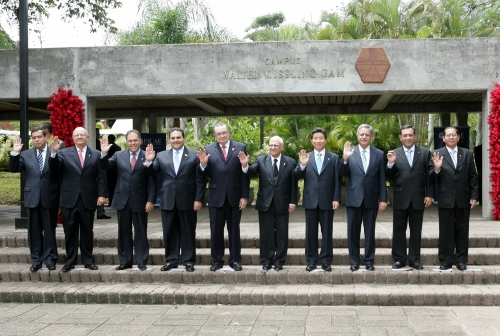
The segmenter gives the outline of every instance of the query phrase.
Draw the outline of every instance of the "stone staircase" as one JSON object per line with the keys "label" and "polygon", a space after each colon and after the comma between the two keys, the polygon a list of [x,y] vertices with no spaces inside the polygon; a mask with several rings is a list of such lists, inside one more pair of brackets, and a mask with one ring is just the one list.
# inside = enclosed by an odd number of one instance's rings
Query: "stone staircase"
{"label": "stone staircase", "polygon": [[[209,237],[206,229],[198,231],[196,272],[185,272],[182,266],[176,270],[161,273],[160,268],[164,263],[163,241],[158,233],[150,235],[150,257],[148,262],[149,270],[141,272],[137,269],[115,271],[118,260],[115,237],[95,229],[96,233],[94,254],[99,270],[95,271],[79,268],[66,273],[60,271],[65,258],[63,235],[58,231],[59,262],[55,271],[43,269],[33,273],[29,271],[30,260],[25,233],[4,234],[0,239],[0,302],[160,304],[295,305],[465,305],[500,305],[500,232],[495,234],[497,222],[479,221],[475,224],[479,227],[489,226],[491,230],[475,233],[471,227],[470,252],[468,270],[463,272],[457,270],[441,272],[434,270],[440,266],[437,256],[437,229],[426,234],[422,244],[422,262],[425,268],[420,271],[413,270],[395,271],[391,269],[390,233],[378,234],[374,272],[361,271],[351,272],[348,266],[347,240],[343,232],[334,236],[334,259],[331,272],[316,271],[305,272],[304,238],[299,229],[291,233],[289,255],[283,271],[262,271],[259,262],[259,244],[257,228],[242,230],[242,257],[243,271],[235,272],[228,267],[216,272],[209,271],[210,261]],[[116,228],[116,221],[112,219],[108,223]],[[341,222],[335,222],[334,226],[345,227]],[[383,227],[391,227],[386,222]],[[437,226],[436,222],[428,226]]]}

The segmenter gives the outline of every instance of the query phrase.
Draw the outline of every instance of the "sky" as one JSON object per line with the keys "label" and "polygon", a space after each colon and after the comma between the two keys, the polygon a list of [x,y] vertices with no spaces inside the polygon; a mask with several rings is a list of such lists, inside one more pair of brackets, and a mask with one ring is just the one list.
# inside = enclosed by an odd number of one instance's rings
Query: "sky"
{"label": "sky", "polygon": [[[312,0],[306,1],[284,0],[204,0],[211,10],[219,26],[225,28],[241,40],[246,34],[244,30],[249,26],[256,17],[275,12],[283,12],[286,19],[285,24],[299,24],[303,21],[318,22],[322,10],[333,11],[338,11],[345,1],[341,0]],[[55,10],[49,19],[45,20],[41,35],[30,32],[29,41],[29,48],[89,47],[106,45],[106,36],[105,32],[91,33],[88,25],[84,24],[84,20],[75,20],[71,22],[63,22]],[[120,30],[130,29],[138,21],[137,10],[138,0],[121,0],[122,8],[110,11],[109,15],[115,22],[115,26]],[[9,27],[3,20],[1,23],[4,28],[14,40],[18,40],[18,31]]]}

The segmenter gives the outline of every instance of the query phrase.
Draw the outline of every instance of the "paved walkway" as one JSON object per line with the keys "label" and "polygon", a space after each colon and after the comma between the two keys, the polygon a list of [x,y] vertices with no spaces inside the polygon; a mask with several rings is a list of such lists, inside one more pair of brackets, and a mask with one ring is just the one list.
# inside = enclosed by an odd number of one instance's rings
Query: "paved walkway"
{"label": "paved walkway", "polygon": [[0,326],[2,335],[120,335],[235,335],[328,335],[332,334],[353,335],[477,335],[500,335],[500,307],[359,307],[343,306],[321,307],[271,306],[160,306],[53,304],[0,304]]}

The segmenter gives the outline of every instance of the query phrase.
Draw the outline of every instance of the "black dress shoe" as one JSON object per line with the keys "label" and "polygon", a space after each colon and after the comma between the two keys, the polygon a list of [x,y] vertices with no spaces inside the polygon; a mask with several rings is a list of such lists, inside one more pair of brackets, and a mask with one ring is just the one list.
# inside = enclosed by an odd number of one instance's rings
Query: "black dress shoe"
{"label": "black dress shoe", "polygon": [[143,271],[147,270],[147,265],[145,264],[139,264],[138,267],[141,271]]}
{"label": "black dress shoe", "polygon": [[376,268],[372,265],[366,265],[365,267],[367,271],[374,271],[375,269]]}
{"label": "black dress shoe", "polygon": [[330,264],[322,264],[322,269],[327,272],[331,272],[332,269]]}
{"label": "black dress shoe", "polygon": [[400,262],[401,261],[396,261],[392,266],[393,269],[400,269],[404,267],[406,265]]}
{"label": "black dress shoe", "polygon": [[52,271],[52,270],[56,270],[56,268],[54,264],[51,264],[47,265],[47,268]]}
{"label": "black dress shoe", "polygon": [[267,271],[270,270],[271,270],[271,265],[269,264],[263,264],[262,269],[263,270]]}
{"label": "black dress shoe", "polygon": [[440,265],[439,270],[447,270],[451,269],[451,265]]}
{"label": "black dress shoe", "polygon": [[411,267],[417,270],[423,270],[424,268],[420,263],[416,262],[412,264],[410,264],[410,268]]}
{"label": "black dress shoe", "polygon": [[306,267],[306,271],[310,272],[316,269],[316,265],[309,265]]}
{"label": "black dress shoe", "polygon": [[354,264],[350,266],[350,269],[352,272],[360,270],[359,269],[359,265],[355,264]]}
{"label": "black dress shoe", "polygon": [[74,269],[74,265],[64,265],[62,268],[62,272],[67,272],[71,270],[72,269]]}
{"label": "black dress shoe", "polygon": [[111,219],[111,217],[106,215],[100,215],[102,216],[97,216],[97,219]]}
{"label": "black dress shoe", "polygon": [[229,266],[235,270],[233,271],[241,271],[242,269],[242,267],[239,262],[235,262],[231,265]]}
{"label": "black dress shoe", "polygon": [[283,266],[278,264],[276,266],[275,264],[274,270],[277,271],[284,269],[283,268]]}
{"label": "black dress shoe", "polygon": [[162,266],[160,270],[163,271],[168,271],[174,268],[175,268],[179,267],[170,263],[168,263],[163,266]]}
{"label": "black dress shoe", "polygon": [[91,270],[98,270],[98,267],[93,263],[91,264],[85,264],[84,267]]}
{"label": "black dress shoe", "polygon": [[132,265],[128,264],[121,264],[114,269],[119,270],[124,270],[130,268],[132,268]]}
{"label": "black dress shoe", "polygon": [[223,264],[217,263],[212,263],[214,264],[210,267],[210,271],[216,271],[222,268],[223,266]]}
{"label": "black dress shoe", "polygon": [[42,268],[42,266],[40,265],[33,265],[30,267],[30,271],[33,272],[35,272]]}
{"label": "black dress shoe", "polygon": [[188,263],[188,264],[185,265],[185,268],[186,272],[194,272],[195,269],[193,264]]}
{"label": "black dress shoe", "polygon": [[464,271],[467,270],[467,265],[464,263],[458,263],[460,264],[456,264],[458,265],[456,266],[458,270]]}

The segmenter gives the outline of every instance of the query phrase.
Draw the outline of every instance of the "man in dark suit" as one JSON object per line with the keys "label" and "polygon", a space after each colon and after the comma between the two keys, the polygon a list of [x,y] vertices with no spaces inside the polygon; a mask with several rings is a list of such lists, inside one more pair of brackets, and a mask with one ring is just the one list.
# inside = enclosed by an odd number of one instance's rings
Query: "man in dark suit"
{"label": "man in dark suit", "polygon": [[357,271],[361,262],[360,257],[360,242],[361,224],[363,223],[365,238],[365,252],[363,260],[366,270],[374,272],[375,239],[375,225],[378,212],[387,209],[387,195],[384,156],[382,151],[370,146],[373,135],[373,128],[367,124],[361,124],[357,130],[357,137],[359,145],[351,149],[351,143],[347,142],[344,146],[343,159],[339,167],[340,176],[347,176],[346,199],[348,226],[348,243],[351,271]]}
{"label": "man in dark suit", "polygon": [[476,206],[478,197],[478,178],[472,151],[458,146],[460,135],[455,127],[447,127],[444,131],[444,141],[446,146],[435,151],[432,156],[430,174],[431,180],[437,180],[438,196],[439,238],[439,246],[438,251],[440,262],[440,270],[449,270],[455,261],[458,270],[467,270],[469,230],[469,224],[470,210]]}
{"label": "man in dark suit", "polygon": [[200,163],[200,169],[204,176],[209,176],[209,191],[208,200],[211,235],[211,250],[212,262],[211,271],[216,271],[223,267],[224,245],[224,227],[227,220],[227,225],[230,255],[228,264],[236,271],[242,271],[241,260],[240,223],[242,210],[246,207],[249,194],[249,180],[247,174],[243,173],[238,155],[241,151],[246,154],[246,145],[230,140],[230,134],[227,125],[223,123],[217,123],[214,127],[216,142],[206,146],[204,150],[198,150],[198,156]]}
{"label": "man in dark suit", "polygon": [[[53,128],[50,122],[44,122],[41,127],[46,133],[47,135],[47,143],[49,147],[50,147],[54,139],[53,132]],[[59,145],[60,145],[60,149],[62,149],[66,148],[66,146],[65,142],[60,139],[58,139]]]}
{"label": "man in dark suit", "polygon": [[166,263],[160,271],[167,271],[178,267],[179,255],[182,250],[182,262],[187,272],[193,272],[196,261],[196,233],[197,211],[201,209],[205,194],[205,178],[199,170],[199,161],[197,157],[197,152],[184,146],[185,141],[184,132],[181,128],[172,128],[169,132],[169,138],[172,149],[158,153],[156,159],[152,143],[146,149],[146,163],[148,174],[155,175],[161,172],[162,176],[161,198],[160,202]]}
{"label": "man in dark suit", "polygon": [[259,174],[259,189],[255,209],[259,211],[260,260],[264,270],[270,270],[273,264],[276,271],[281,270],[287,256],[288,240],[289,214],[295,210],[297,201],[298,188],[297,181],[294,176],[295,160],[287,156],[281,154],[284,147],[283,139],[278,136],[274,136],[269,141],[269,155],[259,156],[253,165],[248,167],[249,157],[242,152],[239,155],[243,171],[251,176]]}
{"label": "man in dark suit", "polygon": [[[432,204],[433,190],[433,184],[428,175],[431,155],[428,149],[415,145],[416,137],[414,126],[406,125],[401,127],[399,138],[404,146],[388,152],[387,157],[386,175],[388,179],[393,179],[393,236],[392,243],[393,269],[399,269],[405,266],[407,258],[410,266],[418,270],[424,269],[420,261],[421,235],[424,210]],[[407,255],[406,230],[408,221],[410,229],[409,250]]]}
{"label": "man in dark suit", "polygon": [[25,171],[24,204],[27,210],[28,218],[28,242],[30,250],[32,264],[30,271],[34,272],[38,270],[42,267],[44,261],[49,270],[56,270],[55,265],[58,259],[58,255],[55,234],[55,229],[57,224],[59,189],[59,176],[57,171],[49,168],[48,162],[49,158],[46,133],[42,128],[34,128],[31,132],[31,137],[35,148],[26,150],[21,152],[23,145],[21,138],[16,139],[10,156],[9,167],[10,173]]}
{"label": "man in dark suit", "polygon": [[[111,206],[117,181],[117,169],[111,169],[107,171],[108,194],[108,206]],[[107,141],[110,146],[107,154],[108,158],[112,158],[115,153],[121,151],[121,147],[115,143],[116,138],[114,134],[110,134],[107,138]]]}
{"label": "man in dark suit", "polygon": [[100,152],[87,146],[89,135],[83,127],[77,127],[72,135],[75,146],[59,150],[59,145],[56,136],[51,147],[51,157],[48,163],[51,169],[59,170],[61,175],[61,185],[59,205],[62,213],[67,257],[62,271],[67,272],[74,268],[77,261],[78,245],[78,237],[80,231],[80,249],[82,262],[87,269],[97,270],[92,252],[93,248],[93,225],[96,207],[104,204],[107,193],[107,183],[105,171],[101,169],[99,164]]}
{"label": "man in dark suit", "polygon": [[[117,210],[118,224],[118,253],[120,264],[116,269],[123,270],[132,267],[134,247],[135,245],[135,259],[141,271],[146,270],[146,266],[149,255],[149,245],[147,237],[147,227],[148,213],[153,209],[156,198],[157,185],[155,177],[147,175],[144,165],[145,159],[145,152],[140,149],[142,141],[140,132],[136,130],[131,130],[126,133],[126,138],[128,150],[120,151],[109,157],[108,153],[112,145],[105,139],[101,139],[101,152],[100,167],[105,170],[117,170],[117,179],[112,208]],[[134,227],[134,236],[132,239],[132,223]]]}
{"label": "man in dark suit", "polygon": [[[97,206],[97,219],[110,219],[111,217],[106,215],[104,207],[104,204]],[[98,128],[96,128],[96,147],[95,147],[97,151],[101,152],[101,146],[100,133],[100,129]]]}
{"label": "man in dark suit", "polygon": [[[304,150],[300,150],[299,157],[300,165],[295,168],[295,176],[297,180],[304,178],[304,188],[302,205],[305,210],[306,216],[306,247],[305,251],[307,262],[306,270],[311,271],[315,270],[318,263],[320,263],[324,271],[331,272],[331,265],[333,258],[333,223],[334,211],[338,209],[341,200],[340,187],[340,181],[338,173],[338,165],[339,159],[337,155],[326,150],[327,134],[325,130],[321,128],[314,128],[310,135],[310,140],[315,150],[308,153]],[[318,256],[318,221],[321,227],[322,237],[321,253]]]}

